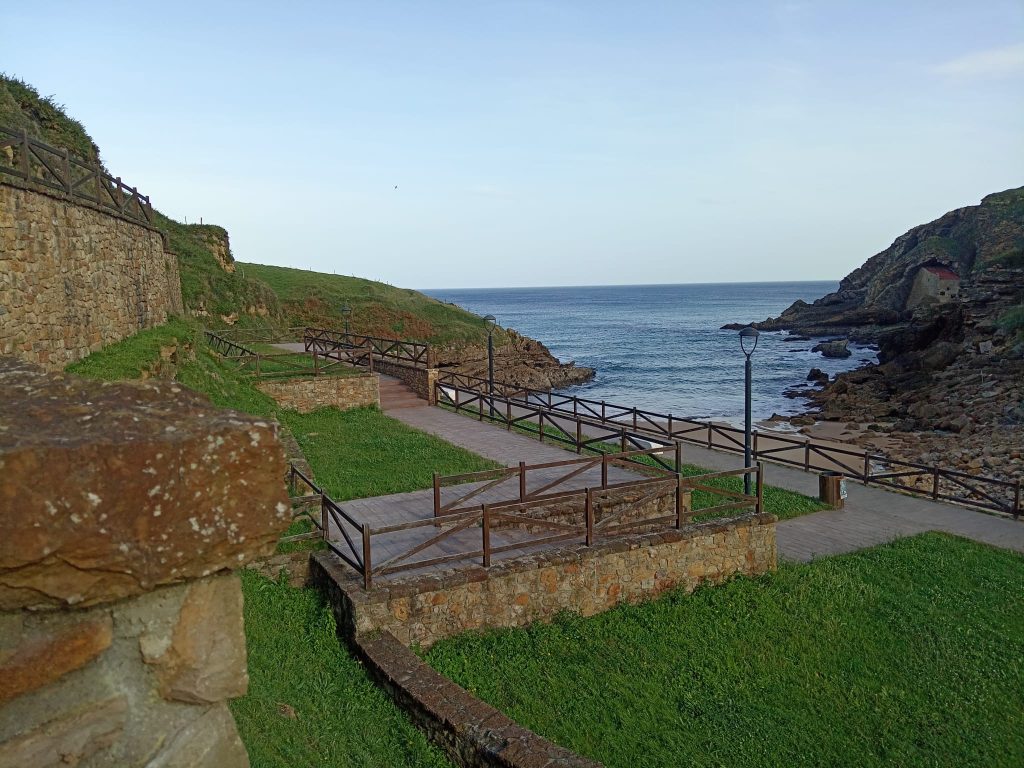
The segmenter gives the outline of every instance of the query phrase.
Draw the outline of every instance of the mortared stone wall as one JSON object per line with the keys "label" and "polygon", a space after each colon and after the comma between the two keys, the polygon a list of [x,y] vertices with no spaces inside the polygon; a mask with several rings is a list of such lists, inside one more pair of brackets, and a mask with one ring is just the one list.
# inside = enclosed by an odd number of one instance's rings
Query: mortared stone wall
{"label": "mortared stone wall", "polygon": [[165,249],[162,233],[88,205],[84,200],[69,201],[56,191],[43,192],[5,179],[0,184],[0,355],[15,355],[51,370],[62,370],[67,364],[143,329],[165,323],[170,315],[182,314],[183,306],[177,257]]}
{"label": "mortared stone wall", "polygon": [[225,701],[246,693],[247,673],[239,567],[270,555],[292,516],[284,483],[285,460],[275,423],[211,406],[206,399],[172,382],[104,383],[44,372],[36,366],[9,357],[0,359],[0,766],[181,766],[241,768],[249,762]]}

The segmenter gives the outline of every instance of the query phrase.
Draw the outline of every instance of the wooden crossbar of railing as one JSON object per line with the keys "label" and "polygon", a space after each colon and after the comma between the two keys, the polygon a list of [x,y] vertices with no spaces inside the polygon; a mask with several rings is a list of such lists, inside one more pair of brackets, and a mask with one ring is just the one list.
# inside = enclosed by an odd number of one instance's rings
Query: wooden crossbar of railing
{"label": "wooden crossbar of railing", "polygon": [[[436,402],[508,428],[527,427],[541,437],[574,448],[577,452],[601,450],[601,444],[617,439],[622,447],[652,443],[684,443],[737,453],[744,451],[744,431],[734,427],[561,394],[495,384],[492,395],[488,379],[440,371],[435,383]],[[752,455],[755,460],[766,460],[811,471],[824,470],[841,471],[851,479],[892,489],[1020,518],[1023,511],[1021,482],[967,473],[944,467],[901,461],[868,451],[814,443],[811,439],[752,430]],[[925,484],[907,484],[909,479],[921,479]]]}
{"label": "wooden crossbar of railing", "polygon": [[243,370],[259,378],[283,378],[299,376],[315,376],[328,375],[344,369],[354,369],[364,366],[372,373],[373,369],[371,354],[365,350],[360,353],[333,356],[313,350],[309,353],[284,351],[276,352],[259,352],[210,330],[205,330],[205,337],[209,345],[225,359],[236,363],[239,370]]}
{"label": "wooden crossbar of railing", "polygon": [[155,222],[150,198],[124,183],[120,178],[107,174],[97,160],[88,161],[70,154],[67,149],[58,149],[30,136],[27,131],[0,126],[0,177],[9,176],[58,191],[70,197],[87,201],[130,220],[152,227]]}
{"label": "wooden crossbar of railing", "polygon": [[[517,500],[522,502],[545,497],[555,489],[565,485],[589,470],[600,469],[600,479],[597,490],[622,486],[609,483],[609,470],[610,466],[626,466],[643,469],[646,473],[674,477],[678,475],[682,467],[681,445],[630,450],[614,453],[602,453],[596,457],[531,464],[520,462],[518,466],[450,476],[433,475],[433,513],[435,517],[464,511],[466,502],[492,490],[512,479],[518,479]],[[473,483],[473,488],[442,504],[442,488]],[[530,476],[547,472],[547,476],[543,476],[530,488]],[[564,473],[552,477],[549,470],[565,469]],[[660,459],[668,454],[671,463]],[[656,461],[644,462],[644,458]]]}
{"label": "wooden crossbar of railing", "polygon": [[390,339],[321,328],[306,327],[303,332],[303,340],[307,351],[315,349],[322,354],[339,350],[366,349],[374,356],[387,361],[418,368],[431,368],[434,364],[432,351],[429,344],[406,340]]}
{"label": "wooden crossbar of railing", "polygon": [[[683,477],[673,473],[610,484],[603,488],[589,487],[562,490],[541,496],[501,500],[452,510],[436,518],[416,520],[368,529],[368,553],[373,550],[372,542],[377,538],[399,534],[412,535],[413,542],[400,547],[384,547],[388,558],[363,570],[367,588],[371,587],[373,577],[464,561],[479,560],[485,568],[490,567],[492,556],[518,550],[529,552],[538,547],[573,540],[592,547],[599,537],[605,539],[636,532],[641,529],[654,530],[665,526],[679,528],[699,516],[716,516],[728,511],[747,509],[756,514],[763,510],[763,466],[758,466],[695,477]],[[756,475],[758,492],[750,496],[709,484],[718,479],[748,474]],[[686,493],[697,490],[731,499],[727,503],[695,509],[685,503]],[[670,512],[630,517],[649,502],[670,496],[674,499]],[[594,511],[605,501],[612,505],[599,520]],[[537,511],[557,507],[557,516],[538,516]],[[500,531],[506,538],[506,543],[494,543],[493,536]],[[500,473],[484,473],[502,480]],[[432,550],[441,553],[421,557]]]}

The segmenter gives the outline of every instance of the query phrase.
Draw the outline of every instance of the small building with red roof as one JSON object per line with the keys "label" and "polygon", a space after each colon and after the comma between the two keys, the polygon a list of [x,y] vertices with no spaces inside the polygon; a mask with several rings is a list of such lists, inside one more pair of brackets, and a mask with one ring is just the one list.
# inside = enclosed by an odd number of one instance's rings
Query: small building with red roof
{"label": "small building with red roof", "polygon": [[960,276],[955,272],[944,265],[936,264],[930,264],[919,268],[906,303],[906,309],[912,309],[925,304],[938,304],[947,303],[958,299],[960,286]]}

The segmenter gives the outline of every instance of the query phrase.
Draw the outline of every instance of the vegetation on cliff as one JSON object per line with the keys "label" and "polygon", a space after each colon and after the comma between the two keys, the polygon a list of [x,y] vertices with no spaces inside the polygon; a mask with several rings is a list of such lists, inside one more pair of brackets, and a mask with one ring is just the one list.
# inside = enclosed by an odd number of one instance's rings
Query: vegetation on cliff
{"label": "vegetation on cliff", "polygon": [[52,96],[43,96],[31,85],[15,77],[0,73],[0,125],[7,128],[27,131],[30,136],[59,148],[65,148],[77,156],[90,161],[100,160],[99,148],[80,122],[68,116],[63,106]]}
{"label": "vegetation on cliff", "polygon": [[[378,336],[410,339],[442,345],[486,342],[487,326],[483,318],[454,305],[427,296],[419,292],[357,277],[327,274],[292,268],[246,263],[238,263],[238,269],[249,277],[258,279],[270,287],[279,298],[286,324],[337,327],[343,324],[342,305],[352,308],[351,327],[358,332]],[[499,329],[496,338],[498,344],[504,343],[504,335]]]}

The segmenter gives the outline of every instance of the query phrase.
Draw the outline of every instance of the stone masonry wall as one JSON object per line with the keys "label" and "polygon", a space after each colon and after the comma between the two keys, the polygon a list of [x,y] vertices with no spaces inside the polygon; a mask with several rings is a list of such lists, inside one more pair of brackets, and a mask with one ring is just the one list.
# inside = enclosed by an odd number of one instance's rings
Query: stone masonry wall
{"label": "stone masonry wall", "polygon": [[257,381],[257,387],[284,407],[304,414],[323,407],[335,407],[343,410],[380,404],[379,387],[379,377],[374,374],[355,374],[357,375],[335,376],[328,375],[306,378],[270,379]]}
{"label": "stone masonry wall", "polygon": [[775,517],[768,514],[748,514],[734,518],[687,525],[680,529],[634,535],[600,542],[594,546],[574,545],[500,562],[485,570],[482,566],[463,567],[438,574],[377,582],[369,592],[363,589],[360,576],[331,553],[317,552],[311,562],[311,579],[329,594],[341,631],[352,637],[376,630],[388,631],[404,643],[429,647],[436,641],[468,630],[520,626],[539,620],[549,620],[565,609],[587,616],[605,611],[620,603],[644,601],[676,586],[691,591],[701,583],[718,583],[738,574],[758,575],[776,568]]}
{"label": "stone masonry wall", "polygon": [[166,322],[169,315],[184,312],[176,255],[165,251],[161,233],[77,202],[64,201],[59,193],[47,193],[0,182],[0,356],[13,354],[55,371],[95,350],[146,328]]}
{"label": "stone masonry wall", "polygon": [[403,382],[419,396],[430,404],[434,404],[434,391],[437,374],[437,368],[422,368],[406,365],[389,360],[375,358],[373,368],[379,373],[396,378]]}
{"label": "stone masonry wall", "polygon": [[0,364],[0,768],[66,766],[241,768],[250,764],[225,701],[247,691],[247,668],[240,581],[235,570],[270,554],[291,516],[283,480],[285,463],[275,423],[217,408],[171,381],[113,384],[43,373],[38,367],[7,357]]}

